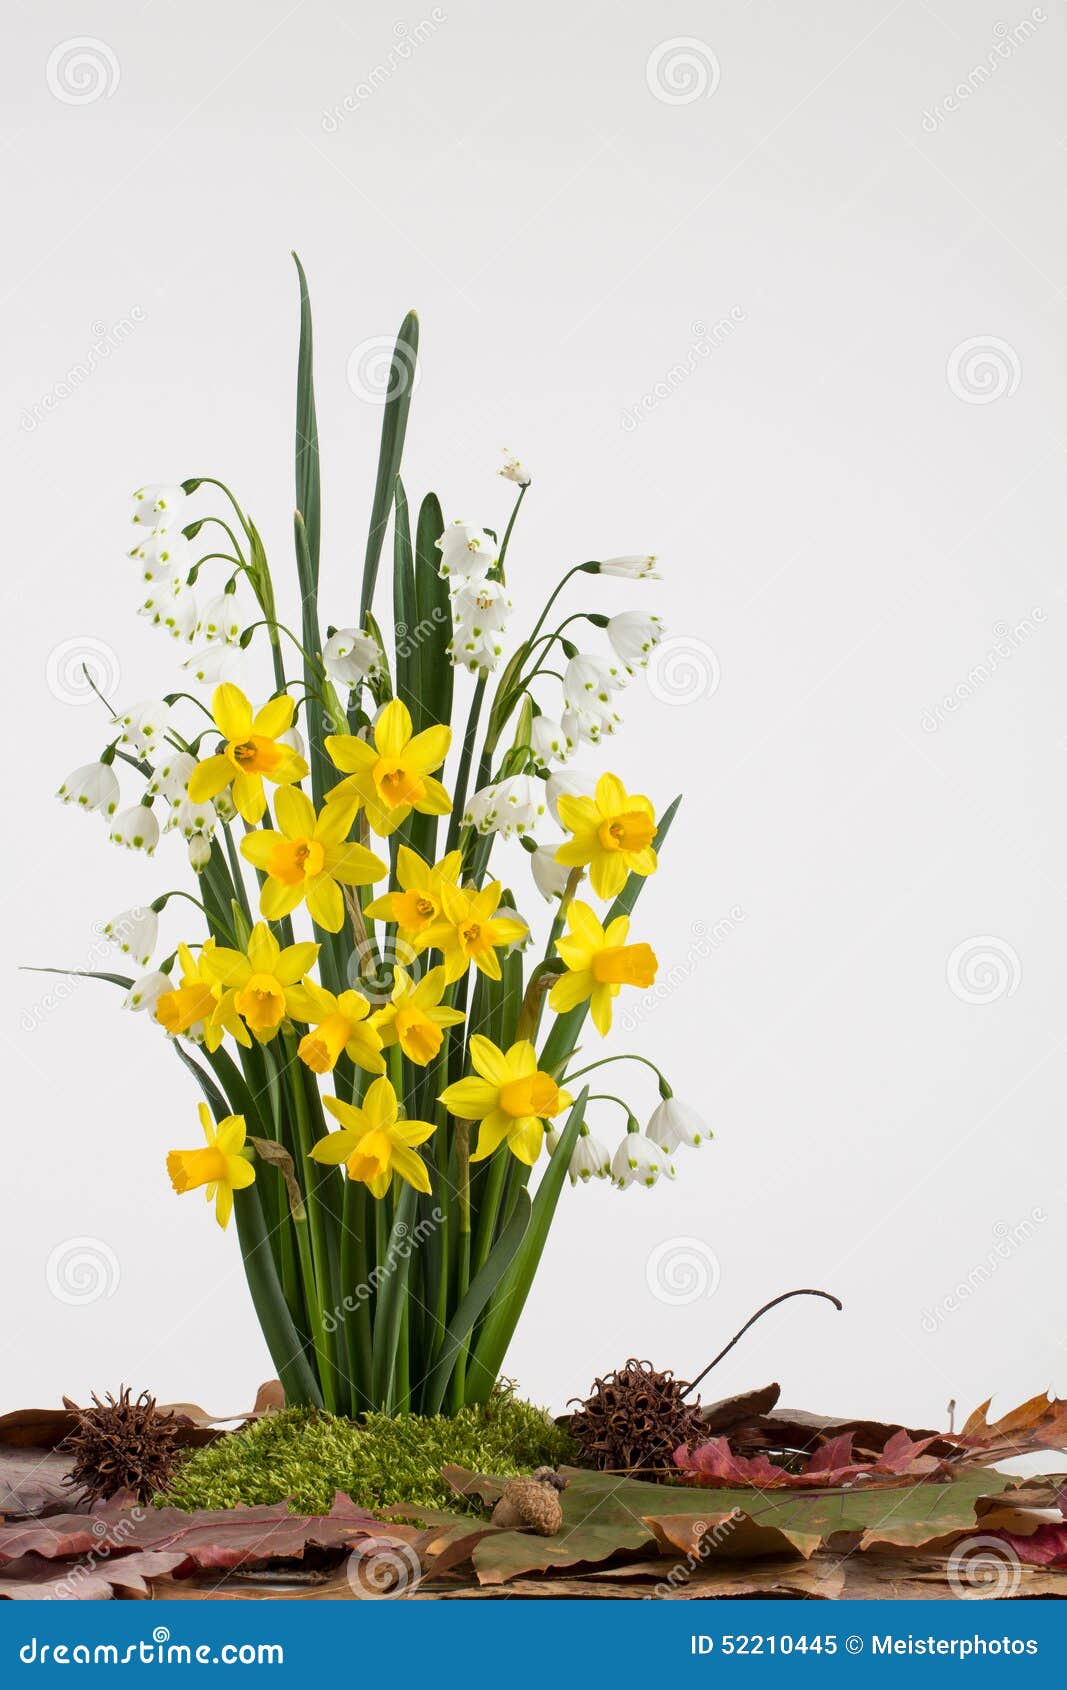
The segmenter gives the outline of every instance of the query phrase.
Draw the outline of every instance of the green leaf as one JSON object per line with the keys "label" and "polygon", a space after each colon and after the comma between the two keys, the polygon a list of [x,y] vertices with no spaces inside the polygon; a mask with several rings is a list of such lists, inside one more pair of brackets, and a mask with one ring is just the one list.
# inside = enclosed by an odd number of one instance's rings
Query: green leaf
{"label": "green leaf", "polygon": [[[247,1280],[255,1311],[289,1406],[300,1404],[323,1406],[321,1393],[285,1299],[264,1218],[260,1194],[254,1184],[234,1193],[234,1212]],[[217,1123],[231,1113],[229,1102],[211,1077],[176,1039],[172,1044],[180,1060],[196,1078]]]}
{"label": "green leaf", "polygon": [[576,1100],[533,1199],[530,1222],[520,1247],[492,1300],[471,1359],[468,1375],[467,1401],[486,1401],[493,1388],[525,1303],[542,1256],[573,1150],[578,1138],[590,1089],[586,1085]]}
{"label": "green leaf", "polygon": [[444,530],[443,514],[437,496],[431,492],[423,499],[417,520],[414,571],[416,616],[414,635],[420,647],[422,684],[418,730],[435,723],[447,723],[451,720],[454,674],[448,651],[452,629],[451,610],[448,583],[439,575],[440,553],[436,544]]}
{"label": "green leaf", "polygon": [[366,550],[360,604],[360,621],[362,626],[368,611],[372,608],[382,547],[394,496],[394,485],[400,469],[416,366],[418,342],[418,320],[415,312],[409,312],[402,323],[393,353],[384,410],[376,483]]}
{"label": "green leaf", "polygon": [[398,476],[395,485],[394,548],[393,559],[393,606],[395,641],[395,692],[411,712],[414,723],[419,711],[420,687],[420,658],[415,626],[417,620],[412,545],[408,504],[401,480]]}
{"label": "green leaf", "polygon": [[313,377],[313,343],[311,309],[306,278],[301,262],[294,251],[293,258],[298,272],[300,296],[300,326],[297,383],[295,473],[296,501],[307,531],[307,545],[312,584],[318,588],[321,510],[319,448]]}
{"label": "green leaf", "polygon": [[[761,1492],[757,1487],[710,1490],[624,1478],[618,1475],[566,1468],[567,1485],[561,1496],[564,1530],[552,1539],[516,1532],[493,1532],[475,1546],[472,1557],[480,1584],[497,1585],[527,1573],[560,1570],[580,1564],[591,1566],[641,1551],[669,1556],[664,1568],[688,1556],[693,1567],[721,1558],[733,1562],[771,1555],[809,1556],[825,1543],[854,1543],[856,1534],[866,1533],[865,1541],[878,1541],[881,1527],[913,1525],[912,1542],[931,1542],[950,1533],[974,1529],[982,1500],[999,1494],[1016,1482],[1011,1475],[993,1471],[971,1472],[945,1482],[906,1482],[900,1485],[810,1492]],[[443,1475],[461,1495],[483,1495],[490,1501],[500,1494],[501,1482],[448,1467]]]}
{"label": "green leaf", "polygon": [[416,1190],[405,1183],[397,1203],[384,1261],[377,1264],[381,1275],[372,1341],[373,1401],[384,1406],[391,1397],[398,1339],[407,1291],[411,1250],[408,1241],[416,1205]]}
{"label": "green leaf", "polygon": [[[304,659],[303,670],[306,697],[304,705],[307,747],[313,798],[316,808],[320,807],[332,773],[332,767],[324,750],[323,741],[330,728],[326,722],[319,692],[322,682],[322,675],[317,665]],[[310,658],[315,658],[321,649],[317,609],[317,575],[310,550],[310,536],[300,510],[294,515],[294,536],[302,615],[302,643]]]}
{"label": "green leaf", "polygon": [[482,1267],[476,1274],[446,1328],[438,1355],[425,1387],[421,1412],[430,1416],[440,1412],[445,1392],[457,1355],[473,1329],[476,1321],[520,1249],[530,1223],[532,1210],[528,1192],[521,1190],[507,1224]]}
{"label": "green leaf", "polygon": [[22,965],[21,971],[30,972],[42,972],[67,977],[78,977],[95,979],[114,984],[128,990],[133,986],[133,980],[129,977],[109,972],[78,969],[67,969],[45,966]]}

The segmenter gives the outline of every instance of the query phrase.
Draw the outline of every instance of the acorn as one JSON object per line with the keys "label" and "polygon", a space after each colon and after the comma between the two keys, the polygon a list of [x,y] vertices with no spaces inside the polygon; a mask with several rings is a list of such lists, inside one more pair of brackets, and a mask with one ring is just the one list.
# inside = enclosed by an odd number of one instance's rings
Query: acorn
{"label": "acorn", "polygon": [[508,1480],[491,1516],[492,1524],[505,1529],[529,1531],[541,1536],[553,1536],[562,1529],[563,1519],[560,1494],[566,1487],[567,1479],[550,1467],[541,1466],[528,1477],[515,1477]]}

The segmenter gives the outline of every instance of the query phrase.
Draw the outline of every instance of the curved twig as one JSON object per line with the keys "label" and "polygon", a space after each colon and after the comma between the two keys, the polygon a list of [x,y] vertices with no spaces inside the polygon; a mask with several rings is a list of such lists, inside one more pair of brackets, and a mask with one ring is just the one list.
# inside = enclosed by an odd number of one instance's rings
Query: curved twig
{"label": "curved twig", "polygon": [[696,1388],[713,1368],[728,1354],[750,1328],[760,1320],[771,1309],[790,1298],[802,1295],[810,1295],[826,1299],[832,1303],[839,1312],[843,1309],[843,1304],[836,1296],[821,1290],[810,1288],[799,1288],[778,1295],[762,1306],[738,1331],[725,1346],[692,1382],[686,1386],[681,1395],[686,1396]]}

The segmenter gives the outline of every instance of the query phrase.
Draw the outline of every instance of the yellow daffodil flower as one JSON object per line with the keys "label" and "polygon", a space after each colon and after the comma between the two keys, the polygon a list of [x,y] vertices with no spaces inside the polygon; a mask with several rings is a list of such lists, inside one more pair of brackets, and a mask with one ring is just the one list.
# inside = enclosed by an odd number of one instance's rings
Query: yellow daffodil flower
{"label": "yellow daffodil flower", "polygon": [[314,1072],[319,1074],[332,1071],[343,1051],[359,1067],[373,1074],[384,1074],[385,1063],[381,1055],[383,1041],[373,1020],[369,1020],[370,1006],[364,995],[349,989],[336,996],[308,979],[303,987],[313,1003],[314,1012],[312,1018],[316,1024],[301,1040],[298,1049],[299,1058]]}
{"label": "yellow daffodil flower", "polygon": [[208,1202],[214,1199],[217,1223],[225,1230],[233,1208],[233,1191],[249,1187],[255,1180],[255,1169],[241,1154],[246,1138],[246,1125],[244,1116],[227,1116],[216,1126],[207,1104],[199,1104],[199,1115],[206,1142],[206,1148],[170,1151],[167,1156],[167,1169],[175,1192],[182,1194],[205,1185]]}
{"label": "yellow daffodil flower", "polygon": [[427,1167],[413,1147],[425,1142],[435,1130],[433,1124],[414,1120],[399,1120],[396,1094],[389,1080],[383,1077],[370,1084],[361,1108],[331,1097],[323,1098],[325,1106],[341,1124],[341,1129],[319,1140],[309,1153],[315,1162],[332,1166],[344,1164],[349,1178],[366,1184],[376,1199],[387,1195],[394,1172],[420,1192],[429,1193],[431,1188]]}
{"label": "yellow daffodil flower", "polygon": [[568,971],[555,982],[549,996],[549,1006],[558,1014],[565,1013],[588,999],[593,1022],[600,1035],[606,1035],[611,1027],[613,1001],[623,984],[646,988],[654,983],[658,965],[655,953],[647,943],[627,944],[629,917],[620,915],[605,929],[590,907],[574,899],[566,910],[569,937],[556,940],[556,948]]}
{"label": "yellow daffodil flower", "polygon": [[461,1023],[465,1019],[462,1011],[440,1004],[448,983],[444,966],[432,969],[416,983],[401,966],[394,969],[394,986],[390,1003],[376,1012],[372,1019],[385,1048],[398,1043],[406,1057],[418,1065],[425,1066],[439,1053],[443,1040],[443,1028]]}
{"label": "yellow daffodil flower", "polygon": [[224,989],[212,969],[217,947],[213,938],[204,942],[197,958],[184,943],[178,946],[178,959],[181,971],[180,985],[159,995],[154,1012],[156,1020],[172,1035],[188,1034],[194,1037],[201,1037],[208,1050],[214,1052],[227,1031],[242,1045],[249,1047],[251,1040],[235,1009],[233,990]]}
{"label": "yellow daffodil flower", "polygon": [[543,1121],[571,1107],[571,1096],[559,1088],[551,1075],[538,1070],[534,1046],[526,1040],[513,1044],[506,1053],[482,1035],[472,1035],[469,1046],[470,1058],[477,1076],[466,1077],[446,1089],[439,1100],[459,1119],[481,1122],[476,1149],[471,1161],[487,1159],[505,1139],[513,1155],[531,1167],[540,1155],[544,1134]]}
{"label": "yellow daffodil flower", "polygon": [[658,864],[652,842],[657,828],[652,804],[644,795],[628,794],[621,780],[607,772],[598,779],[594,798],[563,793],[558,800],[559,819],[573,836],[556,851],[556,862],[569,867],[588,866],[593,890],[603,900],[613,899],[622,891],[630,871],[644,877],[654,872]]}
{"label": "yellow daffodil flower", "polygon": [[451,728],[438,724],[413,737],[411,715],[401,700],[393,699],[381,710],[373,730],[373,743],[352,735],[330,735],[325,738],[325,748],[335,766],[349,777],[328,794],[328,803],[357,799],[363,803],[371,828],[382,837],[393,833],[414,809],[426,815],[448,814],[452,803],[444,787],[430,774],[445,761],[451,741]]}
{"label": "yellow daffodil flower", "polygon": [[416,942],[418,952],[432,947],[442,952],[446,983],[452,983],[465,973],[472,961],[481,973],[493,979],[501,979],[501,967],[496,949],[526,939],[528,931],[525,923],[510,914],[496,915],[502,891],[501,883],[495,880],[479,891],[466,891],[442,881],[439,888],[442,908],[441,918],[422,931]]}
{"label": "yellow daffodil flower", "polygon": [[253,826],[263,815],[266,805],[263,779],[282,786],[301,779],[309,772],[305,760],[288,745],[277,741],[291,726],[296,706],[292,698],[284,694],[273,698],[255,714],[246,695],[230,682],[216,687],[212,701],[212,713],[217,729],[226,742],[224,750],[198,764],[189,779],[188,794],[193,803],[204,803],[232,784],[233,803],[244,820]]}
{"label": "yellow daffodil flower", "polygon": [[260,897],[260,912],[270,921],[288,914],[306,899],[308,910],[316,924],[330,932],[339,932],[344,923],[345,907],[340,885],[366,886],[388,874],[387,864],[361,844],[346,840],[359,805],[338,801],[324,806],[317,817],[311,801],[298,787],[280,787],[275,800],[276,829],[261,829],[246,835],[241,844],[242,854],[267,876]]}
{"label": "yellow daffodil flower", "polygon": [[443,881],[455,885],[458,881],[463,854],[458,850],[450,852],[438,863],[431,866],[417,853],[404,844],[398,849],[395,874],[400,889],[383,894],[367,905],[364,913],[369,918],[397,924],[399,939],[406,944],[413,944],[442,914],[441,885]]}
{"label": "yellow daffodil flower", "polygon": [[246,953],[223,947],[215,947],[204,965],[209,976],[233,994],[233,1005],[259,1043],[270,1043],[286,1018],[307,1021],[315,1019],[315,1001],[301,983],[318,956],[319,945],[311,942],[301,942],[282,949],[265,923],[260,922],[253,928]]}

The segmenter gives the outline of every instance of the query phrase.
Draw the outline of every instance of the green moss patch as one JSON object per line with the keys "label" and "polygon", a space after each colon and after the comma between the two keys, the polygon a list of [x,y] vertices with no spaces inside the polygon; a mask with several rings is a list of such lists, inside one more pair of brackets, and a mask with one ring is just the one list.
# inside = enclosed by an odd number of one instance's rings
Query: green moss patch
{"label": "green moss patch", "polygon": [[328,1513],[336,1490],[345,1491],[357,1505],[379,1512],[399,1503],[413,1503],[455,1511],[465,1505],[440,1477],[442,1467],[451,1464],[507,1476],[574,1460],[574,1445],[545,1411],[501,1393],[484,1407],[466,1407],[453,1417],[393,1417],[373,1413],[356,1422],[299,1407],[270,1415],[191,1454],[178,1469],[167,1492],[157,1500],[189,1511],[288,1501],[293,1511],[312,1514]]}

